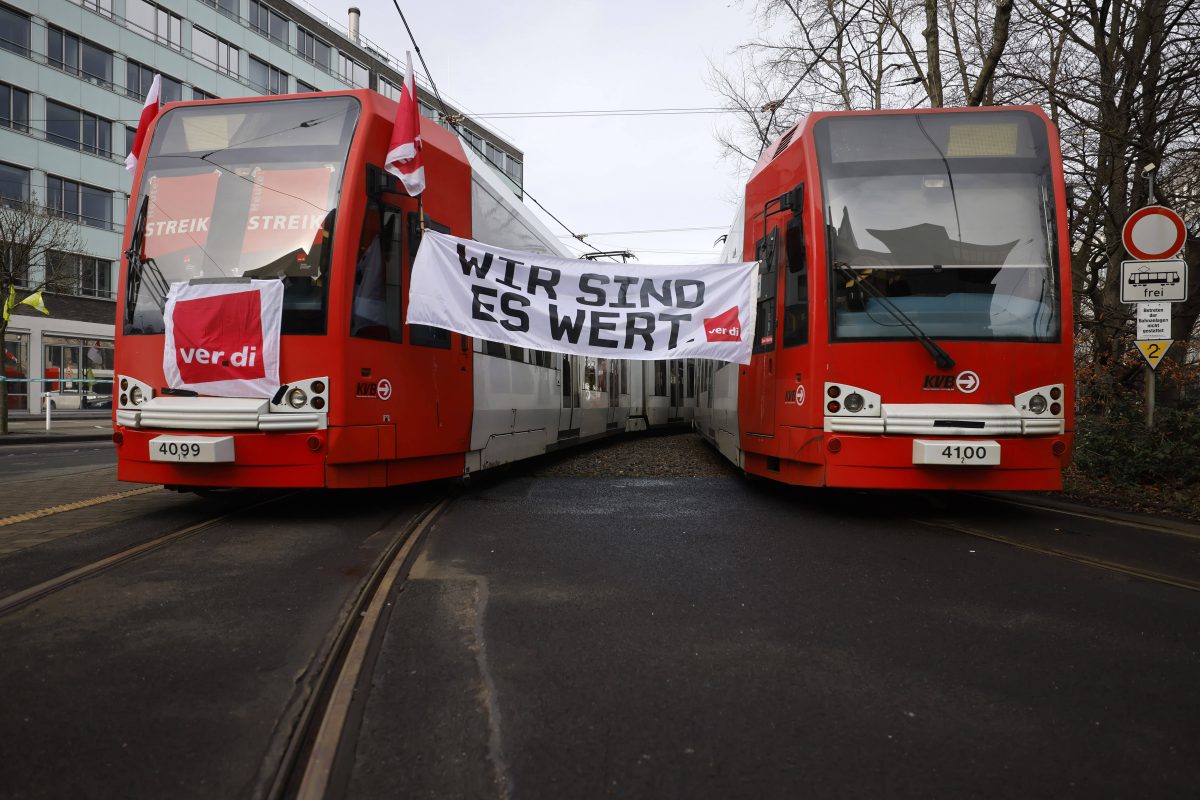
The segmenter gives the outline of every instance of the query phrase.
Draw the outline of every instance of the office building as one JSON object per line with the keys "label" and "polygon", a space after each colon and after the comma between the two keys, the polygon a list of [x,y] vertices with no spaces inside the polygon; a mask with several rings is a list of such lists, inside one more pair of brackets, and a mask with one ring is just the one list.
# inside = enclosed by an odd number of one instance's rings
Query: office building
{"label": "office building", "polygon": [[[74,408],[89,403],[89,395],[109,388],[103,379],[111,375],[117,270],[132,177],[122,163],[131,146],[145,96],[155,73],[162,75],[163,102],[369,87],[397,100],[404,75],[404,61],[359,35],[359,10],[349,8],[346,28],[309,6],[278,0],[0,0],[0,200],[35,201],[79,227],[80,251],[56,254],[50,267],[56,278],[55,291],[44,294],[50,317],[19,305],[5,336],[5,375],[50,379],[56,407]],[[467,122],[465,138],[521,196],[523,153],[487,128]],[[9,407],[39,412],[43,385],[33,383],[27,396],[15,385]],[[36,285],[45,273],[46,263],[31,263],[25,284]],[[422,112],[436,120],[435,101],[419,91]]]}

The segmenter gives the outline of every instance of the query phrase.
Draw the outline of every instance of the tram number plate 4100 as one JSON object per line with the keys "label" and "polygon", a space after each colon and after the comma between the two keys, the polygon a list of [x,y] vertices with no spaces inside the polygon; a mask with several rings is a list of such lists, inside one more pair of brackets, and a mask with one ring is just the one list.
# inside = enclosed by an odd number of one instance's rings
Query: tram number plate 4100
{"label": "tram number plate 4100", "polygon": [[186,463],[226,463],[234,461],[234,442],[232,436],[178,436],[162,435],[149,440],[149,456],[151,461]]}
{"label": "tram number plate 4100", "polygon": [[913,440],[913,463],[931,465],[980,466],[995,466],[1000,465],[1001,445],[994,441]]}

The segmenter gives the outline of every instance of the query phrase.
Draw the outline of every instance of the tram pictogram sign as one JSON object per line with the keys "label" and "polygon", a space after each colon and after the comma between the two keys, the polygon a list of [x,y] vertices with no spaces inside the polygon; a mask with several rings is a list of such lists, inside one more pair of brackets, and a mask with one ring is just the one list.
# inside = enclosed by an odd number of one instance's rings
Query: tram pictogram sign
{"label": "tram pictogram sign", "polygon": [[1187,268],[1186,263],[1180,259],[1160,261],[1122,261],[1120,287],[1121,303],[1166,302],[1170,303],[1186,301],[1188,295]]}

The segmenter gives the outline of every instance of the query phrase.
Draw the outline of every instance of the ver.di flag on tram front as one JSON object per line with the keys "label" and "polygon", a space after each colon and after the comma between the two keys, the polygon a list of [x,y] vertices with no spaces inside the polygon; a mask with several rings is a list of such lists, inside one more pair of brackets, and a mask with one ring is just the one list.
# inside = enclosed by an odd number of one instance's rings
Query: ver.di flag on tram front
{"label": "ver.di flag on tram front", "polygon": [[232,282],[175,282],[171,284],[164,310],[164,374],[169,387],[228,397],[271,398],[279,388],[279,346],[284,288],[280,280],[248,280]]}
{"label": "ver.di flag on tram front", "polygon": [[757,271],[755,263],[652,266],[583,261],[515,251],[426,230],[414,262],[406,323],[441,327],[473,337],[547,351],[604,357],[646,360],[693,357],[740,363],[750,363],[757,296]]}

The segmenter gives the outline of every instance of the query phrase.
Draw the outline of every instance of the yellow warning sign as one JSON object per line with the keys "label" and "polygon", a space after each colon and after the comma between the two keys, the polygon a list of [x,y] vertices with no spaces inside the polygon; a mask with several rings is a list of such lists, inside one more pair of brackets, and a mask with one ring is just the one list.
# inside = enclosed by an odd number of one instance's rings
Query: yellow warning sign
{"label": "yellow warning sign", "polygon": [[1138,348],[1152,369],[1156,369],[1158,365],[1172,344],[1172,340],[1154,340],[1144,341],[1138,340],[1136,344]]}

